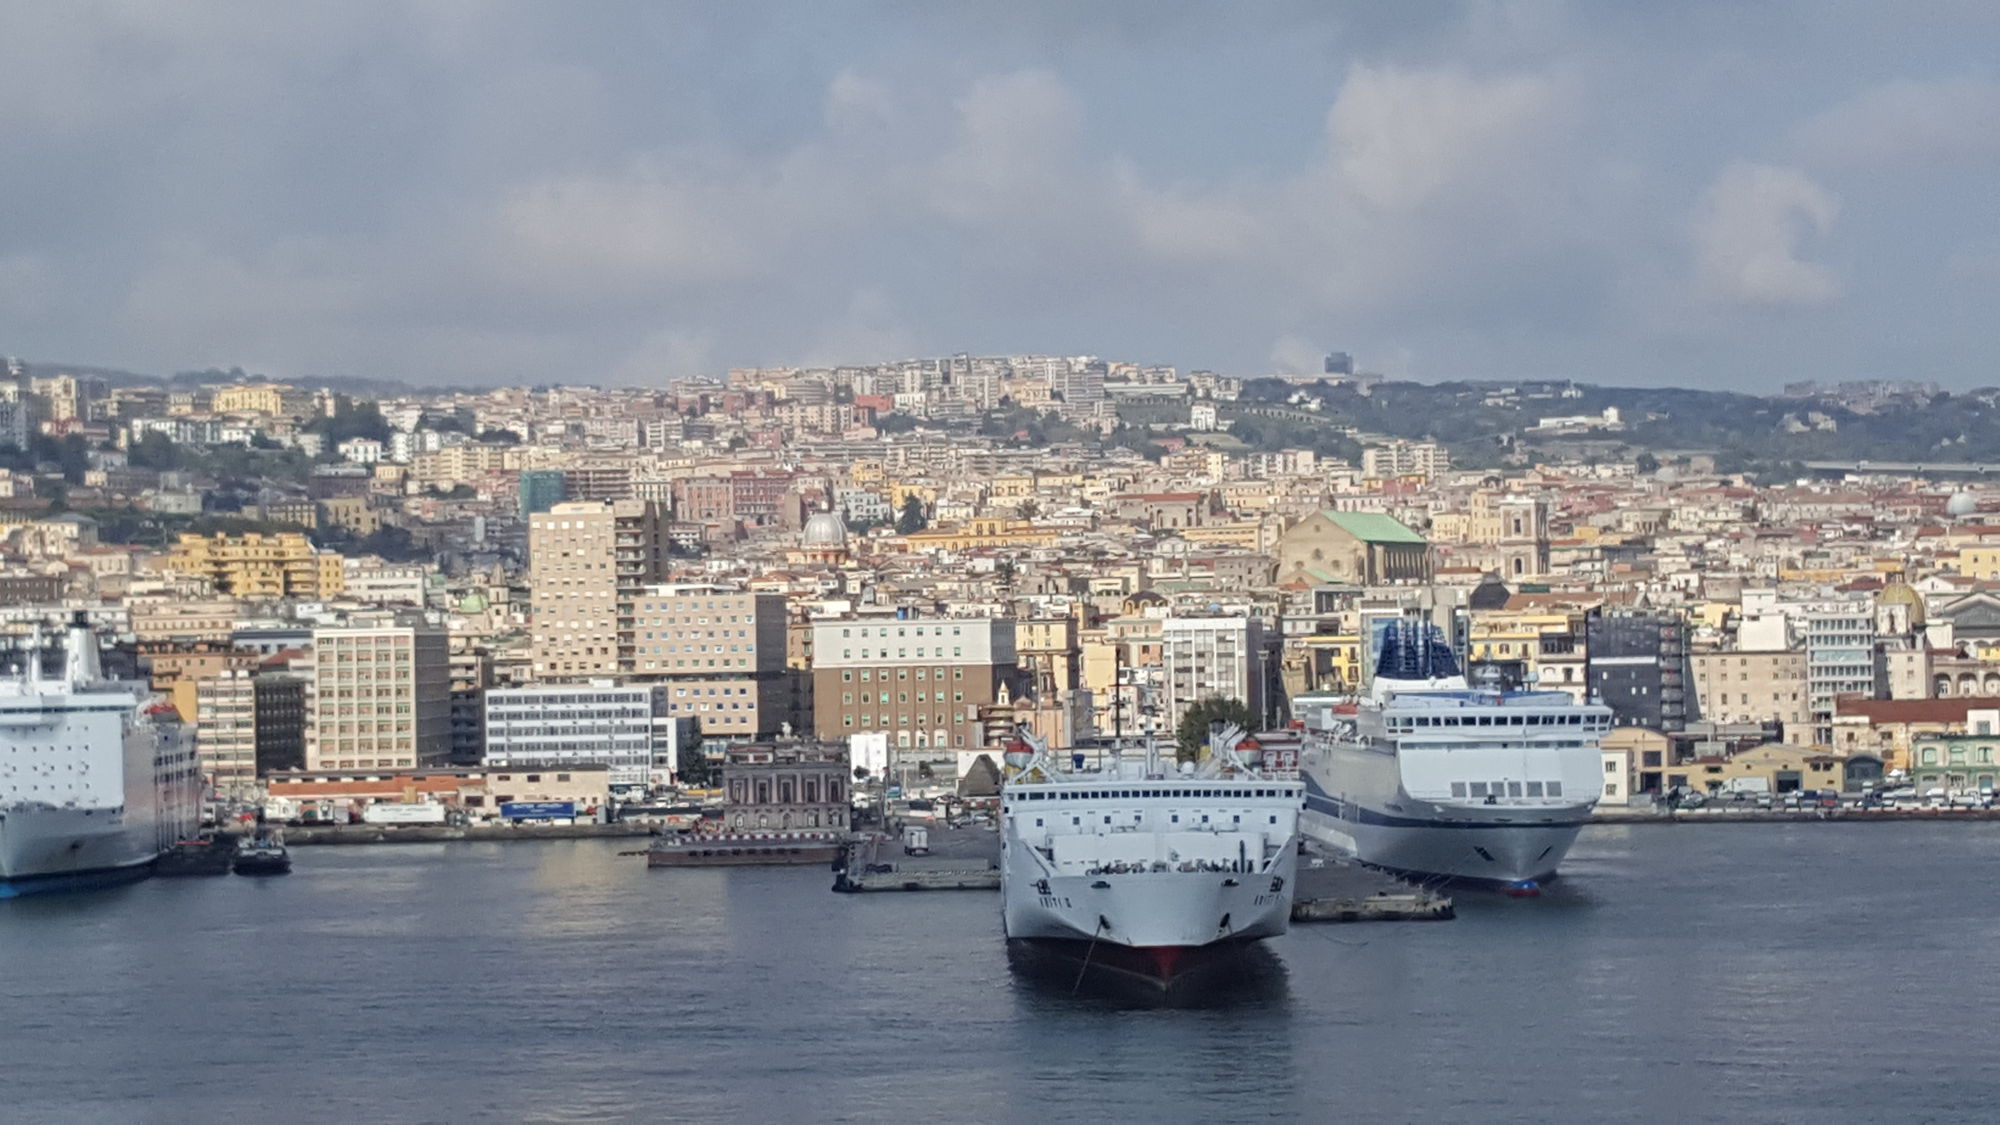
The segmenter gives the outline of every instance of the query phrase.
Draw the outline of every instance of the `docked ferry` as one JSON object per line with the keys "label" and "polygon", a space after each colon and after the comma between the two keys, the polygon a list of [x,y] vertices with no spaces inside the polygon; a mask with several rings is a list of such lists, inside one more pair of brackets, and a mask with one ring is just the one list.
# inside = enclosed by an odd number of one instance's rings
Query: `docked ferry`
{"label": "docked ferry", "polygon": [[169,706],[155,700],[145,683],[104,680],[94,635],[80,620],[68,631],[59,675],[48,675],[39,632],[28,646],[10,653],[17,665],[0,678],[0,899],[38,890],[73,889],[143,877],[160,855],[193,831],[198,815],[201,781],[192,741]]}
{"label": "docked ferry", "polygon": [[1295,888],[1301,783],[1259,762],[1242,731],[1231,728],[1212,737],[1205,762],[1177,764],[1151,747],[1130,756],[1115,754],[1099,769],[1086,771],[1076,759],[1066,770],[1044,744],[1024,731],[1006,753],[1009,774],[1001,798],[1003,925],[1009,943],[1024,943],[1165,988],[1221,963],[1258,940],[1287,932]]}
{"label": "docked ferry", "polygon": [[1299,763],[1306,787],[1303,832],[1350,854],[1362,863],[1422,878],[1464,879],[1497,883],[1516,893],[1531,893],[1553,875],[1592,813],[1601,787],[1600,739],[1611,727],[1611,711],[1600,704],[1579,704],[1565,692],[1503,689],[1493,680],[1469,684],[1440,629],[1400,620],[1386,625],[1372,681],[1358,701],[1309,717]]}

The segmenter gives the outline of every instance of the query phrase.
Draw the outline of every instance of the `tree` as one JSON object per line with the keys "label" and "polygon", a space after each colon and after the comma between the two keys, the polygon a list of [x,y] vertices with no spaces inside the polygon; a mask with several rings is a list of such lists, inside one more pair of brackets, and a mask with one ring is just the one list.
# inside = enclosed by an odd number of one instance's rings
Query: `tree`
{"label": "tree", "polygon": [[1177,756],[1181,761],[1195,761],[1200,759],[1205,750],[1211,723],[1234,723],[1248,732],[1255,732],[1261,724],[1257,715],[1241,700],[1217,696],[1199,701],[1186,712],[1176,730]]}
{"label": "tree", "polygon": [[179,446],[165,434],[157,431],[149,431],[137,441],[130,444],[127,451],[128,464],[133,467],[166,471],[180,467],[182,460],[182,452]]}
{"label": "tree", "polygon": [[1638,473],[1645,475],[1650,475],[1658,471],[1660,467],[1660,461],[1650,451],[1641,451],[1635,460],[1635,467]]}
{"label": "tree", "polygon": [[703,738],[697,725],[691,738],[680,745],[677,758],[677,772],[682,787],[711,788],[717,779],[717,771],[708,758],[703,748]]}
{"label": "tree", "polygon": [[912,493],[905,496],[895,528],[899,534],[908,534],[923,530],[928,526],[928,520],[925,514],[922,500],[918,495]]}
{"label": "tree", "polygon": [[484,430],[477,436],[480,442],[489,444],[516,445],[521,444],[521,435],[512,430],[501,428]]}

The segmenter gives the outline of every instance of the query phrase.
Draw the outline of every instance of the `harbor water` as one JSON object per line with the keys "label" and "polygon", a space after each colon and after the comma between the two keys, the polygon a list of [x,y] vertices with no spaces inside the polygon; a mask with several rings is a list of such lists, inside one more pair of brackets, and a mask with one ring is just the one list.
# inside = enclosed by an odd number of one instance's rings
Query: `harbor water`
{"label": "harbor water", "polygon": [[388,1121],[1471,1121],[1991,1121],[2000,1062],[1989,1048],[2000,989],[1983,956],[2000,925],[2000,897],[1988,893],[2000,824],[1598,826],[1585,831],[1561,880],[1538,900],[1460,893],[1455,922],[1297,927],[1229,991],[1153,1004],[1010,968],[993,892],[836,896],[825,868],[650,870],[617,839],[296,849],[290,877],[158,880],[100,893],[0,901],[1,1042],[9,1120],[28,1122]]}

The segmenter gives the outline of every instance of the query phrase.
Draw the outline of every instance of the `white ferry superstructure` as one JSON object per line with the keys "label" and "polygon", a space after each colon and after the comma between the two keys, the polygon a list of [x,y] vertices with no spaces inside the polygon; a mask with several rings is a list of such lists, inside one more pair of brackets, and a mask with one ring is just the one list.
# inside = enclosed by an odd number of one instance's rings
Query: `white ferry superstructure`
{"label": "white ferry superstructure", "polygon": [[1243,732],[1232,728],[1211,740],[1211,755],[1202,765],[1176,764],[1150,748],[1140,757],[1114,757],[1100,770],[1062,769],[1046,746],[1027,734],[1006,753],[1010,775],[1002,791],[1003,928],[1008,941],[1031,943],[1167,987],[1260,939],[1283,934],[1289,926],[1296,879],[1302,783],[1254,764],[1245,756]]}
{"label": "white ferry superstructure", "polygon": [[29,648],[11,653],[21,664],[10,674],[0,675],[0,899],[38,890],[66,889],[145,876],[156,858],[194,830],[199,811],[201,780],[193,743],[167,705],[157,702],[145,683],[106,681],[101,674],[96,638],[81,621],[68,631],[60,676],[45,675],[39,633]]}
{"label": "white ferry superstructure", "polygon": [[1299,764],[1307,789],[1303,831],[1370,865],[1414,876],[1491,881],[1528,894],[1554,873],[1591,816],[1602,786],[1601,738],[1611,727],[1611,711],[1600,704],[1579,704],[1565,692],[1474,687],[1459,673],[1454,655],[1434,629],[1401,623],[1391,626],[1375,676],[1358,703],[1309,720]]}

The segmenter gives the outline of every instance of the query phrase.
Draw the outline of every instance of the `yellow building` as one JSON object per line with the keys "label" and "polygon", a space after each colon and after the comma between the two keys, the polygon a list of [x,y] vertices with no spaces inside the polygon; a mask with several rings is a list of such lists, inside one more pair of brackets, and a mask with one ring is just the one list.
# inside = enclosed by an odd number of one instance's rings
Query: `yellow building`
{"label": "yellow building", "polygon": [[336,553],[316,550],[303,534],[288,532],[275,534],[213,535],[182,534],[165,560],[169,570],[207,578],[219,592],[236,597],[295,597],[324,598],[344,592],[343,558]]}
{"label": "yellow building", "polygon": [[219,387],[214,392],[211,407],[215,413],[256,414],[275,416],[283,412],[283,391],[289,389],[273,384],[247,384]]}
{"label": "yellow building", "polygon": [[1000,476],[993,479],[990,485],[990,498],[997,500],[1024,499],[1034,495],[1036,491],[1036,479],[1032,474]]}
{"label": "yellow building", "polygon": [[1990,581],[2000,578],[2000,546],[1967,546],[1960,550],[1958,561],[1958,572],[1962,575],[1984,581]]}
{"label": "yellow building", "polygon": [[1268,552],[1275,544],[1278,538],[1275,526],[1265,521],[1241,521],[1208,526],[1175,529],[1174,534],[1191,543],[1237,547],[1251,551]]}
{"label": "yellow building", "polygon": [[915,551],[942,550],[972,550],[988,547],[1029,547],[1054,545],[1060,534],[1057,529],[1035,526],[1031,521],[989,518],[971,520],[952,528],[915,532],[903,537],[908,549]]}

